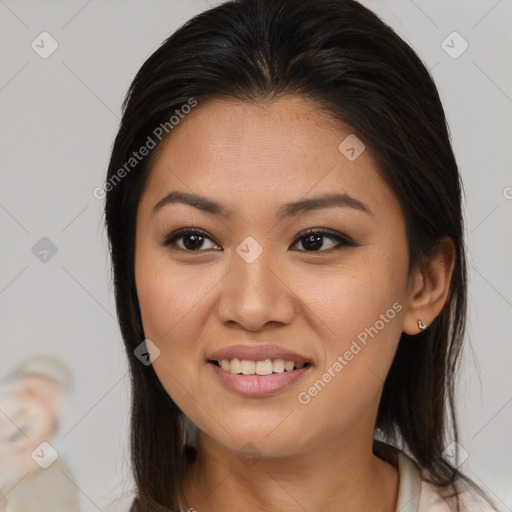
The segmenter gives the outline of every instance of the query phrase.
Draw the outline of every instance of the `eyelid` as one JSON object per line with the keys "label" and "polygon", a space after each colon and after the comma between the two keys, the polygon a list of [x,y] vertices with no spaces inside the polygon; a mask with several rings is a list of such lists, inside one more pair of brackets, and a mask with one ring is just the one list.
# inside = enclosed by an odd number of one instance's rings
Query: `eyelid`
{"label": "eyelid", "polygon": [[327,252],[337,250],[344,246],[355,247],[359,245],[344,233],[326,228],[317,228],[309,228],[299,233],[295,238],[292,244],[292,247],[294,245],[303,238],[310,234],[319,234],[325,237],[325,238],[329,238],[338,242],[338,246],[330,249],[318,251],[308,251],[302,250],[299,252],[313,253],[311,254]]}
{"label": "eyelid", "polygon": [[[302,231],[296,235],[290,247],[292,247],[298,243],[301,239],[311,234],[317,234],[338,242],[337,246],[330,249],[315,251],[298,250],[298,252],[314,253],[320,253],[338,250],[345,246],[350,247],[358,247],[357,243],[353,241],[350,237],[341,232],[326,228],[314,227]],[[177,230],[168,235],[161,244],[166,247],[174,244],[175,240],[179,239],[187,235],[200,235],[208,239],[217,245],[220,246],[218,242],[204,230],[198,228],[186,227]],[[204,249],[195,251],[183,249],[179,247],[174,247],[174,249],[192,253],[197,252],[195,253],[207,252]],[[216,249],[207,249],[211,251]]]}
{"label": "eyelid", "polygon": [[[177,230],[173,232],[166,236],[164,240],[161,244],[165,247],[172,245],[176,240],[181,238],[187,235],[192,234],[200,235],[210,240],[216,244],[220,246],[220,244],[211,236],[205,231],[198,228],[186,227]],[[184,249],[177,247],[176,249],[191,253],[194,252],[205,252],[204,250],[192,251]]]}

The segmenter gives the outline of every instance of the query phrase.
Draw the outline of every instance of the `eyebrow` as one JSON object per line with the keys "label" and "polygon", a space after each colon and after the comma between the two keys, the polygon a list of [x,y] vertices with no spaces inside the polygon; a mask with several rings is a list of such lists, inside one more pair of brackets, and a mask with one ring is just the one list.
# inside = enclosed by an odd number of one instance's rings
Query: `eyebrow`
{"label": "eyebrow", "polygon": [[[276,215],[280,219],[311,211],[332,207],[350,208],[364,212],[368,214],[373,215],[369,207],[361,201],[346,193],[330,193],[285,204],[280,207]],[[192,206],[206,212],[226,218],[231,218],[233,214],[232,210],[208,198],[187,192],[171,191],[156,204],[152,211],[152,215],[165,206],[174,203],[178,203]]]}

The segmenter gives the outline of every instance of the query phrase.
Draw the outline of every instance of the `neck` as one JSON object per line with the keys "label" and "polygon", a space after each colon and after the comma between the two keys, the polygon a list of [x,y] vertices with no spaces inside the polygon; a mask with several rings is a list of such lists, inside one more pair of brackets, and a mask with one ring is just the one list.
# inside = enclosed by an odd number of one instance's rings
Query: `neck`
{"label": "neck", "polygon": [[299,452],[279,457],[265,457],[243,460],[237,454],[199,432],[198,441],[198,457],[187,473],[184,483],[184,493],[189,508],[202,512],[219,512],[233,508],[250,512],[273,511],[294,512],[301,509],[310,512],[360,511],[395,512],[399,481],[398,472],[395,467],[374,455],[372,451],[373,437],[369,440],[344,435],[342,439],[334,439],[327,443],[322,439]]}

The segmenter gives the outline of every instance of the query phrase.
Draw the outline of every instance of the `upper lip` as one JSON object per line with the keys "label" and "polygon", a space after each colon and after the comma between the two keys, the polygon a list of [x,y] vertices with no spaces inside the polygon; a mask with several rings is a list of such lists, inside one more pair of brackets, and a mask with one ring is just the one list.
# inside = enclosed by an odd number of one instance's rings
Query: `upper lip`
{"label": "upper lip", "polygon": [[215,361],[220,361],[224,359],[230,360],[236,358],[242,360],[260,361],[267,359],[282,359],[286,361],[292,361],[297,364],[312,363],[311,360],[301,355],[273,344],[246,345],[239,344],[230,346],[212,353],[208,356],[208,360]]}

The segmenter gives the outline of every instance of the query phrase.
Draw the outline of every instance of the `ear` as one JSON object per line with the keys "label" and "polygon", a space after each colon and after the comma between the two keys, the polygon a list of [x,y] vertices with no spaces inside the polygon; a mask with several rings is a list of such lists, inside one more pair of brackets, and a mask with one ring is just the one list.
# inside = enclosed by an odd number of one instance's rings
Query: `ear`
{"label": "ear", "polygon": [[415,271],[412,277],[412,284],[408,298],[403,327],[403,332],[412,335],[418,334],[421,330],[418,325],[419,319],[427,328],[438,315],[444,307],[449,290],[456,254],[455,247],[451,238],[446,236],[440,239],[434,256],[424,264],[422,268]]}

